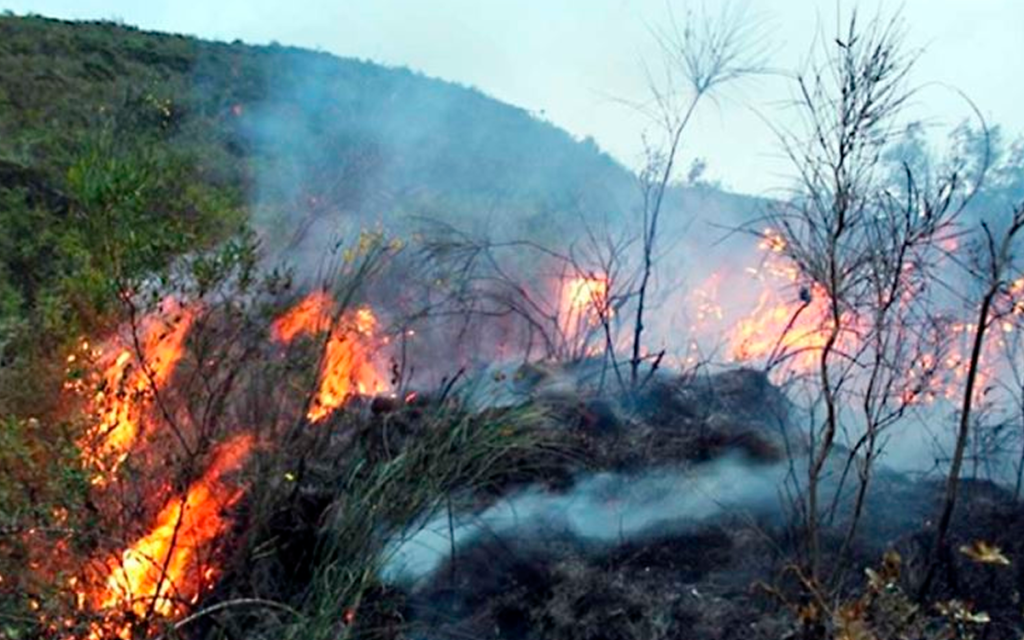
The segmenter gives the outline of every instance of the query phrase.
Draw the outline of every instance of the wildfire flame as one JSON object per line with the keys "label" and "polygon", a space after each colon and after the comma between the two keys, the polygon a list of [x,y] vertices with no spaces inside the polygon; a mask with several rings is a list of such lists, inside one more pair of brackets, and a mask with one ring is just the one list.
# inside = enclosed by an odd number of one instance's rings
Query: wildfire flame
{"label": "wildfire flame", "polygon": [[[805,373],[819,366],[820,352],[827,342],[833,322],[828,293],[818,285],[802,286],[799,296],[786,294],[799,283],[798,269],[785,256],[787,241],[776,232],[767,228],[758,247],[764,254],[762,266],[745,270],[762,288],[755,310],[732,324],[727,334],[729,352],[735,361],[785,362],[785,372]],[[922,351],[905,373],[895,392],[904,404],[928,403],[940,398],[949,401],[959,401],[970,366],[970,347],[978,327],[973,323],[948,321],[936,345],[921,343]],[[1024,277],[1008,284],[1001,317],[994,321],[992,334],[987,339],[980,357],[973,400],[979,402],[994,390],[1000,377],[998,362],[1017,329],[1019,318],[1024,317]],[[844,328],[838,338],[838,348],[847,353],[858,353],[857,336],[862,328],[857,318],[843,317],[840,321]],[[717,286],[699,291],[697,311],[698,323],[694,328],[703,329],[703,322],[708,316],[707,309],[717,310]]]}
{"label": "wildfire flame", "polygon": [[[728,351],[737,362],[763,361],[768,362],[785,361],[785,370],[794,373],[804,373],[815,367],[819,353],[826,345],[832,325],[830,298],[826,290],[816,284],[800,286],[798,296],[788,294],[799,284],[798,270],[785,256],[787,242],[776,230],[764,229],[759,248],[765,255],[761,268],[750,267],[745,271],[764,287],[753,311],[736,322],[727,336]],[[849,336],[841,335],[840,340],[848,340]]]}
{"label": "wildfire flame", "polygon": [[195,309],[184,307],[173,298],[168,298],[160,305],[159,309],[142,319],[138,345],[122,346],[114,350],[117,354],[106,367],[102,375],[103,385],[93,398],[93,406],[100,420],[87,434],[82,444],[86,463],[101,471],[93,480],[94,484],[103,484],[111,479],[119,466],[129,454],[139,435],[144,414],[155,392],[167,384],[183,354],[184,345],[196,313]]}
{"label": "wildfire flame", "polygon": [[[109,574],[102,589],[89,599],[96,609],[121,612],[130,611],[138,618],[145,619],[151,614],[166,617],[181,615],[184,605],[194,603],[202,591],[216,575],[216,568],[203,565],[201,553],[228,529],[229,521],[224,514],[242,495],[242,489],[225,480],[225,476],[238,470],[243,466],[253,445],[253,437],[241,434],[222,444],[212,453],[212,461],[203,475],[189,486],[185,494],[171,499],[160,512],[152,529],[108,565]],[[96,639],[110,635],[126,639],[132,636],[131,622],[119,623],[112,621],[94,627],[91,637]]]}
{"label": "wildfire flame", "polygon": [[581,275],[569,279],[563,284],[559,309],[559,316],[563,332],[570,341],[578,336],[585,328],[599,325],[609,312],[609,283],[607,277],[594,275],[585,276]]}
{"label": "wildfire flame", "polygon": [[[210,453],[208,467],[195,481],[163,503],[146,494],[145,512],[156,517],[144,535],[97,563],[99,571],[86,570],[70,582],[82,611],[98,612],[103,619],[89,628],[90,640],[110,637],[133,638],[149,620],[180,617],[216,579],[220,569],[207,561],[213,544],[230,530],[227,512],[242,497],[244,488],[229,477],[243,467],[255,443],[251,435],[229,438]],[[724,276],[716,272],[690,296],[696,310],[691,353],[697,353],[699,333],[730,326],[726,339],[729,354],[736,361],[786,362],[786,371],[807,372],[816,368],[832,327],[829,295],[813,283],[802,287],[799,271],[786,257],[787,243],[781,235],[766,229],[760,248],[766,257],[759,267],[746,270],[762,288],[754,311],[736,321],[718,299]],[[80,353],[104,358],[101,390],[91,400],[97,420],[82,442],[85,461],[101,472],[93,482],[103,489],[138,442],[156,393],[169,384],[183,356],[185,343],[198,311],[168,297],[156,312],[141,319],[132,338],[96,353],[83,340]],[[316,389],[305,416],[313,423],[322,422],[354,396],[381,392],[388,387],[387,375],[374,360],[387,339],[379,338],[379,322],[372,309],[365,307],[339,313],[332,297],[326,291],[314,291],[272,322],[269,332],[277,343],[288,345],[302,336],[321,336],[323,345]],[[950,344],[935,356],[923,353],[905,373],[906,383],[895,390],[906,404],[937,398],[956,399],[968,370],[968,348],[979,327],[951,321],[943,327]],[[557,295],[557,321],[568,340],[580,339],[585,348],[586,337],[611,315],[609,279],[604,276],[589,274],[563,279]],[[996,334],[985,345],[976,393],[981,396],[996,383],[995,362],[1024,315],[1024,281],[1023,277],[1007,285],[1005,311],[994,324]],[[841,333],[839,348],[856,339],[855,330]],[[70,366],[81,356],[75,352],[66,359]],[[416,400],[414,391],[403,398],[408,404]],[[844,316],[841,322],[849,327],[857,322]]]}
{"label": "wildfire flame", "polygon": [[319,389],[306,416],[313,422],[318,422],[326,418],[352,396],[380,392],[387,387],[386,379],[377,370],[371,358],[374,349],[373,343],[377,322],[371,310],[365,308],[357,310],[352,318],[343,318],[333,330],[327,344],[321,369]]}
{"label": "wildfire flame", "polygon": [[737,361],[770,360],[788,356],[787,365],[791,371],[804,372],[815,367],[817,355],[826,344],[831,324],[829,316],[829,300],[826,293],[818,287],[804,290],[803,299],[787,300],[774,290],[768,289],[762,292],[755,310],[747,317],[738,322],[728,337],[730,353]]}
{"label": "wildfire flame", "polygon": [[319,333],[330,327],[332,309],[334,302],[326,292],[315,290],[271,324],[271,332],[274,339],[285,344],[291,343],[298,335]]}
{"label": "wildfire flame", "polygon": [[376,336],[378,321],[372,310],[366,307],[342,314],[332,328],[330,317],[333,301],[325,292],[313,292],[272,323],[271,331],[277,341],[287,344],[300,335],[321,333],[330,327],[330,332],[322,359],[317,392],[307,413],[307,418],[314,423],[324,420],[353,396],[379,393],[387,388],[387,377],[379,371],[373,359],[381,344]]}

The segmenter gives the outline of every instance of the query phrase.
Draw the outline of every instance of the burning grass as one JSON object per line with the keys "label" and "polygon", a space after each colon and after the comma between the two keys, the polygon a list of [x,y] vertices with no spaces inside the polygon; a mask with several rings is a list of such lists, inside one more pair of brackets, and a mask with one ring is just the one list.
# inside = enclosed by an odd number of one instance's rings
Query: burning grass
{"label": "burning grass", "polygon": [[[425,620],[410,608],[421,595],[387,583],[385,569],[396,550],[430,522],[478,513],[528,486],[568,492],[583,472],[640,473],[651,466],[690,467],[739,455],[744,463],[774,469],[785,457],[804,454],[805,442],[779,433],[790,405],[764,374],[742,369],[715,376],[654,371],[639,389],[620,389],[586,382],[608,368],[601,358],[582,355],[570,364],[539,363],[522,366],[509,382],[529,390],[517,407],[469,409],[468,389],[450,381],[434,394],[422,388],[395,398],[385,364],[391,345],[380,315],[351,291],[317,289],[284,306],[215,309],[200,300],[184,305],[171,297],[138,318],[125,335],[96,350],[83,345],[79,358],[97,360],[99,393],[85,395],[95,419],[81,440],[84,466],[94,471],[92,492],[104,523],[125,526],[121,539],[94,543],[68,584],[85,625],[72,621],[66,636],[91,640],[150,637],[173,628],[198,638],[214,631],[238,638],[254,633],[293,638],[404,637]],[[787,374],[812,372],[830,329],[827,293],[813,286],[790,300],[796,281],[778,242],[767,242],[760,303],[730,334],[731,353],[737,360],[784,364]],[[685,556],[686,545],[764,553],[766,546],[746,545],[712,525],[713,539],[667,536],[654,545],[627,539],[599,551],[584,549],[580,566],[548,549],[543,571],[551,599],[532,604],[527,626],[572,636],[572,609],[594,601],[580,590],[591,583],[642,612],[644,599],[634,588],[622,591],[605,567],[642,584],[637,567],[658,564],[657,551]],[[550,291],[567,335],[595,330],[611,319],[608,279],[580,276]],[[513,631],[526,622],[511,621],[507,594],[488,596],[489,615]],[[702,292],[704,319],[723,320],[715,285]],[[699,615],[671,598],[657,601],[682,617]],[[732,558],[717,557],[699,576],[732,566]],[[845,318],[841,346],[856,338],[856,322]],[[613,627],[615,616],[593,616],[593,628]]]}
{"label": "burning grass", "polygon": [[[89,637],[96,640],[112,636],[128,640],[133,637],[133,619],[152,625],[151,617],[173,618],[182,616],[214,582],[219,572],[217,566],[206,561],[211,547],[229,531],[231,522],[225,514],[243,495],[242,487],[225,479],[242,468],[253,447],[252,436],[240,435],[220,445],[212,452],[209,464],[202,476],[192,483],[182,495],[173,497],[160,511],[151,530],[107,564],[108,573],[102,587],[94,593],[82,593],[82,598],[98,611],[110,611],[112,615],[93,625]],[[127,620],[117,620],[124,613]]]}
{"label": "burning grass", "polygon": [[[377,319],[367,306],[349,310],[321,290],[280,314],[273,303],[280,298],[276,274],[257,281],[245,249],[230,245],[220,254],[201,256],[183,278],[167,286],[176,293],[158,302],[147,294],[125,295],[127,323],[98,348],[84,341],[67,357],[69,405],[79,404],[86,424],[77,440],[80,458],[72,463],[91,477],[91,487],[83,492],[88,518],[62,510],[58,554],[50,558],[34,528],[25,537],[28,572],[36,583],[52,582],[51,602],[43,609],[37,596],[27,601],[38,632],[65,640],[153,637],[187,615],[219,581],[224,551],[237,547],[237,513],[250,491],[252,472],[247,470],[258,444],[294,438],[313,422],[324,423],[351,402],[384,387],[378,359],[385,339],[378,335]],[[369,237],[339,275],[335,292],[348,301],[382,254],[374,237]],[[268,396],[275,410],[261,414],[248,411],[266,398],[253,398],[268,373],[278,385]],[[310,361],[317,363],[315,389],[307,385]],[[280,349],[303,336],[311,337],[301,349]],[[261,294],[246,290],[258,286]]]}
{"label": "burning grass", "polygon": [[282,452],[264,461],[261,489],[248,511],[254,531],[238,554],[208,605],[215,609],[217,601],[256,600],[286,603],[295,613],[282,620],[272,611],[239,616],[212,614],[219,622],[242,637],[264,629],[276,637],[311,638],[359,637],[372,631],[386,613],[373,604],[387,588],[380,577],[393,546],[420,523],[447,509],[463,510],[494,499],[509,483],[544,477],[557,446],[547,426],[545,414],[536,407],[472,414],[459,407],[459,403],[422,399],[415,402],[341,414],[322,428],[301,435],[290,452]]}
{"label": "burning grass", "polygon": [[[524,364],[504,383],[528,389],[518,405],[499,409],[485,401],[471,409],[468,386],[447,378],[437,391],[410,388],[384,363],[392,350],[385,307],[372,307],[353,287],[315,290],[285,306],[277,296],[263,307],[233,299],[222,309],[200,299],[186,305],[169,299],[131,324],[130,333],[97,351],[83,344],[80,357],[97,357],[99,392],[85,397],[94,418],[81,441],[84,465],[94,473],[91,497],[103,526],[120,527],[121,534],[82,545],[67,584],[86,623],[45,621],[50,635],[93,640],[153,637],[173,629],[188,636],[326,638],[359,636],[400,638],[416,632],[414,603],[424,595],[388,582],[385,569],[396,550],[430,522],[481,513],[520,490],[568,492],[585,472],[640,473],[654,465],[687,469],[714,462],[773,469],[807,454],[807,441],[799,434],[783,433],[789,404],[763,373],[743,369],[717,375],[652,368],[641,384],[627,389],[611,384],[606,353],[577,352],[564,364],[546,362]],[[692,532],[638,541],[628,526],[620,527],[622,539],[568,558],[545,548],[539,593],[524,594],[519,586],[498,594],[458,593],[468,610],[514,635],[527,628],[575,638],[574,619],[584,620],[591,634],[614,627],[623,633],[659,634],[668,627],[638,621],[649,614],[643,593],[615,582],[630,579],[652,589],[707,560],[685,580],[696,583],[719,569],[739,575],[728,550],[741,554],[796,553],[789,538],[772,529],[759,544],[745,544],[739,524],[711,523],[704,538]],[[731,328],[731,357],[802,376],[813,372],[832,333],[830,299],[821,286],[801,287],[781,239],[768,235],[759,305]],[[548,306],[557,310],[552,321],[569,337],[611,327],[610,279],[582,276],[550,286]],[[694,604],[665,598],[653,600],[657,613],[706,622]],[[723,322],[717,281],[700,292],[701,321]],[[843,316],[837,344],[844,353],[858,353],[859,318]],[[631,622],[619,628],[619,614],[585,616],[577,609],[599,605],[614,609],[616,599],[625,600]],[[919,388],[932,381],[943,360],[921,360]],[[442,601],[444,589],[473,591],[473,583],[446,586],[434,575],[432,597]],[[674,568],[647,582],[638,572],[660,563]],[[826,550],[839,564],[851,551],[827,539]],[[839,457],[828,458],[829,474],[844,474]],[[753,474],[747,484],[770,484],[771,474]],[[460,554],[453,543],[448,565],[455,575]],[[516,609],[508,594],[537,599]],[[841,523],[850,507],[844,502],[832,510]],[[712,555],[688,556],[691,544]],[[973,329],[965,325],[957,334],[969,339]],[[888,532],[909,530],[905,519]],[[742,619],[733,607],[726,619]],[[583,593],[598,584],[598,596]]]}
{"label": "burning grass", "polygon": [[[586,379],[582,371],[601,363],[585,361],[563,371],[552,365],[533,367],[520,377],[535,389],[520,407],[475,411],[451,388],[399,398],[365,393],[359,382],[365,365],[377,376],[382,338],[376,318],[366,307],[339,310],[328,295],[316,292],[251,330],[260,354],[254,371],[286,359],[267,401],[297,410],[263,418],[274,425],[256,425],[251,435],[234,427],[213,440],[174,486],[161,489],[144,502],[145,526],[123,546],[100,555],[92,577],[73,587],[90,622],[71,636],[88,639],[149,637],[170,629],[187,636],[318,638],[355,637],[402,638],[448,615],[459,619],[439,626],[456,634],[483,621],[495,622],[505,635],[538,628],[555,637],[579,637],[582,632],[658,633],[689,621],[713,632],[717,625],[745,620],[738,582],[723,592],[701,581],[754,579],[736,568],[746,556],[769,554],[772,545],[741,537],[743,523],[650,540],[627,540],[598,551],[556,541],[544,547],[536,593],[511,584],[485,597],[470,579],[453,594],[442,575],[432,583],[436,591],[412,593],[385,582],[385,567],[401,542],[438,517],[472,514],[533,484],[564,492],[581,470],[608,469],[637,472],[653,464],[692,465],[737,453],[760,464],[779,464],[786,446],[769,422],[783,421],[788,404],[763,374],[740,370],[714,377],[658,375],[636,396],[619,399],[583,384],[570,393],[547,378]],[[140,325],[165,327],[157,335],[179,353],[135,411],[147,433],[159,433],[164,415],[151,410],[198,370],[199,336],[183,337],[157,317]],[[118,481],[94,485],[94,492],[125,486],[137,461],[156,459],[136,449],[158,441],[137,438],[130,456],[111,472]],[[648,598],[644,589],[661,589],[682,574],[700,596]],[[467,620],[439,605],[456,594],[479,619]],[[341,399],[321,417],[308,410],[326,389]],[[456,552],[457,575],[476,571],[473,548]],[[227,320],[199,313],[190,320],[192,330]],[[310,355],[317,371],[287,373],[289,367],[311,365]],[[333,371],[348,385],[333,388],[326,384]],[[580,607],[604,607],[604,612],[583,616]],[[778,631],[783,623],[769,618],[763,628]],[[255,449],[256,438],[278,446]],[[300,382],[315,372],[311,389]],[[673,616],[655,622],[652,614]],[[334,359],[332,349],[349,354]]]}
{"label": "burning grass", "polygon": [[129,336],[113,341],[105,353],[99,351],[95,354],[100,357],[101,383],[92,401],[98,422],[86,434],[81,443],[87,465],[98,470],[92,481],[97,484],[109,483],[140,437],[146,412],[152,408],[157,393],[168,383],[184,353],[184,343],[197,312],[195,308],[183,307],[174,297],[167,297],[155,311],[142,319],[140,327],[131,329]]}
{"label": "burning grass", "polygon": [[315,290],[273,322],[270,330],[277,341],[288,344],[300,336],[327,333],[318,379],[318,389],[307,412],[307,418],[312,422],[322,422],[352,397],[359,395],[372,395],[385,392],[390,386],[378,363],[384,343],[378,335],[378,320],[372,309],[366,307],[344,312],[334,318],[334,301],[324,292]]}

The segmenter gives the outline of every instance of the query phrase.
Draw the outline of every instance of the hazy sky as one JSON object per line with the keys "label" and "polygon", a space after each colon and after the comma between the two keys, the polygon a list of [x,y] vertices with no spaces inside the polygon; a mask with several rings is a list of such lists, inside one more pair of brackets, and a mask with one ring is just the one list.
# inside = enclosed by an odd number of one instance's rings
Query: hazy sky
{"label": "hazy sky", "polygon": [[[600,145],[630,167],[637,164],[645,121],[622,102],[641,100],[646,96],[642,61],[658,61],[649,30],[665,19],[667,2],[681,6],[678,0],[295,0],[272,2],[268,0],[0,0],[0,8],[64,18],[117,19],[143,28],[254,43],[279,42],[416,69],[427,74],[479,88],[490,95],[525,108],[579,136],[592,135]],[[1024,0],[908,0],[900,2],[861,1],[861,13],[873,14],[880,6],[889,13],[902,6],[910,47],[923,50],[913,80],[928,84],[914,105],[919,116],[933,118],[939,124],[952,124],[969,115],[969,108],[950,86],[968,93],[992,123],[998,123],[1014,135],[1024,133],[1024,84],[1020,77],[1024,56]],[[752,79],[729,91],[702,113],[688,140],[687,155],[708,158],[711,175],[737,190],[764,194],[781,185],[786,172],[775,138],[763,120],[787,121],[782,103],[790,96],[791,86],[779,76]],[[748,0],[745,6],[759,18],[772,50],[773,67],[798,70],[804,63],[817,32],[833,35],[837,8],[850,8],[854,3],[831,0],[780,0],[773,2]],[[703,0],[712,11],[721,0]]]}

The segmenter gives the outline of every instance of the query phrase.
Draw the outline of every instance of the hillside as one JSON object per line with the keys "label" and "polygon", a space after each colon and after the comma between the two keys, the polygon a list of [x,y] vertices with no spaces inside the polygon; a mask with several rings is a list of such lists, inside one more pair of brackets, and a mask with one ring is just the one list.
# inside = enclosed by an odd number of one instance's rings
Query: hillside
{"label": "hillside", "polygon": [[[314,264],[334,241],[361,228],[387,226],[392,233],[408,234],[415,219],[434,218],[471,232],[547,240],[580,236],[580,221],[620,228],[628,222],[637,193],[631,175],[589,140],[580,142],[551,124],[473,90],[399,69],[289,47],[207,42],[185,36],[150,33],[113,23],[72,23],[38,17],[0,17],[0,265],[0,363],[9,371],[40,345],[58,346],[72,336],[96,331],[109,323],[115,280],[142,276],[179,254],[218,243],[249,221],[263,240],[265,254],[285,258],[307,255]],[[704,190],[675,194],[674,209],[696,201],[706,219],[724,221],[749,208],[751,201]],[[31,393],[0,392],[0,415],[17,409]],[[45,330],[25,341],[26,327]]]}
{"label": "hillside", "polygon": [[[626,172],[591,143],[579,143],[554,126],[531,117],[526,111],[494,101],[476,91],[398,69],[286,47],[212,43],[185,37],[143,32],[115,24],[76,24],[38,18],[4,18],[0,23],[0,137],[0,157],[42,171],[59,185],[84,135],[113,120],[117,126],[157,136],[162,143],[202,160],[196,168],[205,184],[234,188],[256,200],[292,206],[327,201],[348,208],[400,209],[457,203],[467,208],[500,202],[521,207],[524,216],[576,206],[581,194],[597,187],[617,191],[630,181]],[[289,184],[255,184],[264,170],[289,179]]]}
{"label": "hillside", "polygon": [[[854,18],[816,77],[837,79],[808,93],[808,155],[794,160],[805,181],[772,203],[726,193],[673,163],[690,115],[667,127],[668,150],[635,176],[593,144],[475,90],[398,69],[287,47],[208,42],[118,25],[0,17],[0,639],[370,639],[639,640],[675,638],[845,640],[1022,638],[1024,458],[1020,407],[1024,406],[1024,269],[1015,250],[1024,236],[1024,146],[1007,147],[996,129],[958,129],[948,167],[937,161],[920,129],[896,137],[902,73],[897,30]],[[711,24],[703,53],[728,79],[730,52]],[[692,73],[693,109],[717,76]]]}
{"label": "hillside", "polygon": [[[291,391],[308,384],[311,339],[286,352],[265,343],[270,317],[295,296],[276,289],[266,295],[272,309],[252,305],[244,274],[254,255],[248,232],[259,238],[261,263],[315,266],[338,237],[354,238],[361,229],[385,228],[389,236],[410,237],[427,218],[473,234],[568,245],[588,228],[603,226],[627,232],[637,193],[632,175],[589,141],[578,141],[557,127],[470,89],[398,69],[280,46],[256,47],[144,32],[123,25],[0,16],[0,532],[0,637],[20,637],[46,628],[46,616],[72,605],[83,629],[94,622],[77,593],[58,575],[92,578],[92,561],[128,548],[195,477],[199,464],[224,449],[246,456],[251,438],[240,433],[244,423],[258,429],[272,413],[282,416],[266,423],[268,443],[283,440],[285,423],[299,424]],[[231,282],[231,296],[217,307],[195,290],[195,306],[179,315],[147,306],[146,315],[125,298],[155,283],[168,292],[169,266],[208,253],[194,281]],[[139,435],[135,453],[110,487],[97,484],[89,451],[123,425]],[[509,423],[518,431],[518,411],[507,417],[481,419],[485,447],[493,435],[501,435],[496,468],[483,468],[503,483],[519,475],[518,438],[504,438]],[[168,379],[147,367],[175,368],[179,361],[206,380],[222,379],[223,391],[181,387],[179,398],[164,395],[189,375]],[[673,213],[690,197],[711,218],[734,204],[708,187],[671,195]],[[179,445],[162,439],[172,432],[182,436],[193,460],[180,474],[142,471],[153,462],[181,461]],[[447,349],[438,373],[456,376],[455,338],[426,343],[430,351]],[[166,402],[176,407],[173,429],[149,420],[147,407]],[[156,359],[147,349],[176,338],[179,354]],[[388,283],[403,283],[416,266],[397,262]],[[239,395],[253,392],[281,405],[239,404]],[[457,464],[475,451],[452,439]],[[192,360],[209,337],[217,354]],[[117,352],[148,351],[127,365]],[[487,355],[461,339],[464,350],[486,361]],[[448,417],[438,417],[438,434],[447,438]],[[238,448],[209,448],[225,436]],[[394,289],[377,286],[376,298],[388,298]],[[424,441],[423,454],[435,459],[436,447]],[[448,411],[444,403],[428,403],[428,412]],[[33,612],[41,599],[49,609],[38,618]],[[86,608],[107,609],[93,595]],[[68,553],[39,556],[56,545]],[[282,386],[258,390],[259,379]],[[283,354],[287,370],[272,371]],[[221,482],[212,465],[213,490]],[[667,229],[684,223],[670,218]]]}

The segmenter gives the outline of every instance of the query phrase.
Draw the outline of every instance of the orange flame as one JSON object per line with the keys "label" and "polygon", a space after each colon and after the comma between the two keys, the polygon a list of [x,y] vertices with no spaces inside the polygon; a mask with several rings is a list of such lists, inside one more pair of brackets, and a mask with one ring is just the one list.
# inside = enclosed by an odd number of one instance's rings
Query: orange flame
{"label": "orange flame", "polygon": [[[797,374],[807,373],[817,366],[821,350],[827,345],[833,324],[830,296],[824,288],[814,283],[801,288],[799,298],[785,294],[800,281],[799,269],[784,255],[789,244],[780,233],[770,228],[764,230],[758,248],[766,254],[761,268],[748,267],[745,271],[764,287],[755,308],[749,315],[737,321],[727,333],[727,347],[733,359],[740,362],[765,361],[784,362],[785,366],[780,371]],[[854,332],[857,319],[844,316],[840,321],[839,347],[846,349],[853,347],[849,343],[856,340]]]}
{"label": "orange flame", "polygon": [[575,340],[588,327],[598,326],[609,312],[609,283],[607,277],[595,275],[584,276],[580,275],[572,278],[563,283],[559,308],[559,318],[562,332],[569,341]]}
{"label": "orange flame", "polygon": [[320,333],[329,327],[333,304],[333,299],[324,291],[315,291],[307,296],[300,302],[272,323],[271,332],[275,340],[287,344],[291,342],[299,335],[310,333]]}
{"label": "orange flame", "polygon": [[[805,373],[819,366],[818,358],[828,339],[833,322],[827,291],[816,285],[804,289],[799,299],[793,299],[780,293],[800,281],[798,269],[785,255],[788,243],[777,231],[766,229],[758,246],[765,255],[762,267],[745,269],[763,288],[754,311],[731,326],[727,336],[729,351],[734,359],[742,362],[786,358],[785,372]],[[905,404],[927,403],[939,399],[955,401],[960,399],[970,367],[969,354],[977,326],[971,323],[956,322],[946,326],[941,337],[932,344],[921,338],[921,351],[892,392]],[[997,363],[1018,328],[1013,320],[1024,315],[1024,277],[1008,283],[1004,313],[994,321],[993,330],[984,344],[975,381],[974,402],[980,402],[995,392],[1000,376]],[[838,345],[846,353],[857,353],[858,334],[866,333],[862,318],[843,316]],[[704,329],[700,324],[707,316],[704,309],[715,309],[717,290],[709,287],[710,296],[698,299],[698,324],[693,328]],[[903,295],[909,300],[916,294],[910,291]]]}
{"label": "orange flame", "polygon": [[[151,530],[122,553],[117,561],[109,563],[109,574],[103,589],[91,599],[98,609],[130,611],[139,618],[145,619],[151,612],[162,617],[181,615],[184,605],[194,603],[203,589],[215,577],[216,568],[202,566],[201,553],[228,529],[229,521],[224,514],[242,495],[241,489],[225,481],[224,476],[241,469],[253,445],[253,437],[241,434],[222,444],[213,452],[213,460],[203,476],[193,483],[183,496],[177,496],[164,506]],[[111,623],[102,628],[94,628],[91,637],[98,638],[112,634],[125,639],[132,637],[132,623]]]}
{"label": "orange flame", "polygon": [[[324,351],[317,392],[307,413],[307,418],[314,423],[324,420],[353,396],[378,393],[387,388],[387,379],[378,369],[372,358],[380,347],[377,338],[377,320],[371,309],[363,307],[354,312],[343,314],[332,328]],[[310,294],[272,324],[271,330],[276,340],[287,344],[299,335],[320,333],[331,327],[330,317],[333,301],[326,293],[319,291]]]}
{"label": "orange flame", "polygon": [[377,320],[369,308],[361,308],[351,317],[343,317],[332,332],[327,344],[321,369],[319,389],[307,416],[313,422],[322,421],[354,395],[364,395],[383,391],[387,385],[385,377],[380,374],[372,360]]}
{"label": "orange flame", "polygon": [[95,395],[93,404],[99,416],[99,422],[87,433],[83,446],[87,463],[103,471],[92,480],[96,485],[109,481],[128,454],[139,436],[143,415],[154,393],[166,385],[183,355],[185,341],[197,312],[191,308],[183,308],[174,298],[168,298],[161,304],[159,309],[142,319],[139,345],[119,349],[118,354],[103,372],[103,389]]}
{"label": "orange flame", "polygon": [[728,338],[730,352],[735,359],[742,362],[754,360],[792,356],[788,361],[790,370],[803,372],[812,369],[815,365],[818,352],[825,347],[831,325],[829,300],[826,292],[815,285],[811,290],[809,300],[785,300],[771,288],[763,292],[755,309],[749,316],[740,320],[733,329]]}

